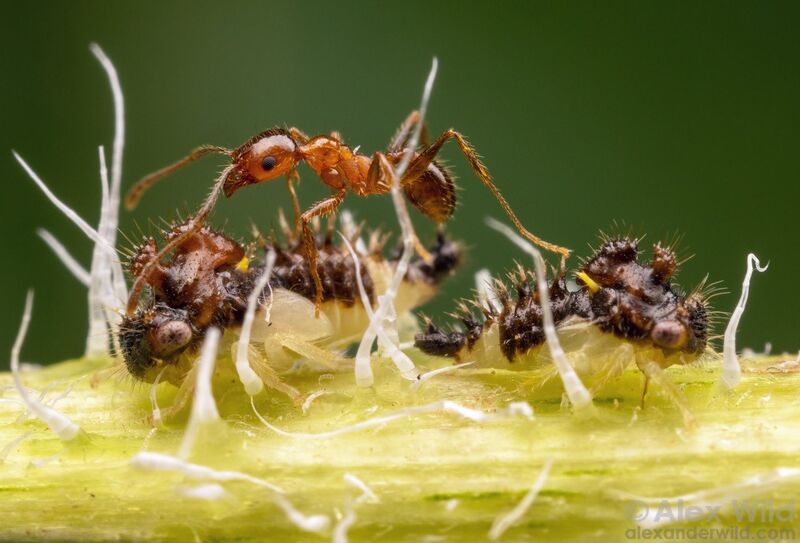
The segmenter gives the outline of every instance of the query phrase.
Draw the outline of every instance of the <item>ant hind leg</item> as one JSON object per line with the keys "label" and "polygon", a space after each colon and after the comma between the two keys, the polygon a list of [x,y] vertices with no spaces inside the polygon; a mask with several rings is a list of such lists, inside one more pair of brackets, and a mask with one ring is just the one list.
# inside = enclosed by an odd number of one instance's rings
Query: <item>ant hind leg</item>
{"label": "ant hind leg", "polygon": [[463,135],[451,128],[442,133],[434,143],[424,149],[411,163],[401,180],[401,184],[407,184],[422,176],[438,154],[444,144],[450,139],[454,139],[473,170],[484,185],[489,189],[514,225],[523,236],[533,243],[547,250],[558,253],[565,257],[569,256],[571,250],[547,242],[528,231],[522,224],[505,198],[494,183],[488,170],[481,161],[476,151],[467,141]]}

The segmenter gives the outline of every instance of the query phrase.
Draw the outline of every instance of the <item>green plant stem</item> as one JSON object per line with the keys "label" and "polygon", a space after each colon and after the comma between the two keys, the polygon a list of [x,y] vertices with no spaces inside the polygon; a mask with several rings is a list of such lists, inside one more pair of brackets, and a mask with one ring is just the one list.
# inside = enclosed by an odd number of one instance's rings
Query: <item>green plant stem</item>
{"label": "green plant stem", "polygon": [[[265,391],[255,401],[260,413],[274,425],[291,432],[324,432],[408,406],[448,399],[483,411],[497,411],[514,401],[527,400],[534,408],[535,420],[515,416],[477,423],[446,413],[419,414],[380,426],[325,439],[303,439],[276,435],[257,421],[227,361],[221,361],[213,386],[224,422],[203,429],[189,461],[222,470],[238,470],[285,488],[288,501],[305,514],[328,514],[335,522],[353,506],[356,519],[348,535],[350,541],[466,541],[484,540],[495,517],[512,509],[530,487],[548,458],[554,459],[551,473],[529,511],[502,538],[507,541],[617,541],[636,526],[621,492],[645,496],[673,496],[731,485],[777,467],[800,467],[800,373],[770,370],[781,357],[746,361],[743,383],[731,394],[718,387],[719,367],[674,367],[666,372],[682,389],[699,424],[692,430],[683,427],[680,414],[656,387],[649,392],[645,411],[638,412],[643,378],[631,369],[602,388],[595,397],[598,418],[578,418],[562,406],[560,385],[554,380],[534,389],[536,373],[462,369],[435,377],[416,392],[386,368],[376,372],[376,387],[357,391],[350,372],[325,377],[305,372],[288,380],[306,393],[325,389],[305,413],[275,392]],[[72,442],[62,443],[36,419],[19,420],[25,409],[13,402],[16,397],[9,374],[0,374],[0,398],[11,401],[0,404],[0,449],[30,431],[28,436],[10,449],[0,468],[0,540],[110,540],[319,541],[331,538],[331,530],[319,535],[299,531],[274,504],[269,490],[244,482],[221,482],[227,495],[216,502],[182,497],[179,489],[198,484],[179,474],[135,470],[129,459],[143,449],[175,455],[183,435],[185,414],[154,431],[146,419],[150,412],[149,388],[118,375],[92,381],[109,364],[108,360],[75,360],[22,374],[27,387],[39,391],[50,385],[45,401],[74,386],[55,406],[80,425],[84,434]],[[680,527],[795,527],[799,521],[741,523],[730,506],[724,506],[719,519],[673,525]],[[381,502],[355,504],[359,492],[342,479],[351,472],[371,487]],[[785,502],[798,495],[800,481],[793,480],[767,490],[762,496]],[[163,383],[157,393],[162,408],[168,405],[176,389]]]}

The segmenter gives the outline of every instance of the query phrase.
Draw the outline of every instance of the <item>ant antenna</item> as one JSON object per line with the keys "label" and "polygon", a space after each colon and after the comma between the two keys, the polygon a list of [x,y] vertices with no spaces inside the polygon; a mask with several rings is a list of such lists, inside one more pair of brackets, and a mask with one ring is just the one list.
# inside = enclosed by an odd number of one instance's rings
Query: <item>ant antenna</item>
{"label": "ant antenna", "polygon": [[161,179],[171,174],[185,166],[209,154],[221,154],[230,155],[232,151],[223,147],[211,145],[201,145],[193,150],[190,154],[174,163],[156,171],[144,177],[133,186],[126,195],[125,202],[126,209],[131,210],[135,209],[143,194],[153,185]]}
{"label": "ant antenna", "polygon": [[199,231],[213,209],[223,188],[225,179],[234,169],[236,165],[229,165],[221,172],[208,196],[200,209],[187,225],[186,229],[172,239],[155,255],[144,266],[135,280],[131,288],[126,310],[127,315],[133,315],[138,305],[138,301],[146,284],[146,279],[151,270],[160,263],[163,257],[175,249],[187,239]]}

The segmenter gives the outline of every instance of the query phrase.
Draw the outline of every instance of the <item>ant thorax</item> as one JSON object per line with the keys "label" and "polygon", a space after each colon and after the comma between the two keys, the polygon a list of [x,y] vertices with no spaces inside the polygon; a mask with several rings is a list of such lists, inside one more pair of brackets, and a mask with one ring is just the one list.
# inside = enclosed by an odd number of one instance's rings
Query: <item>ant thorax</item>
{"label": "ant thorax", "polygon": [[[636,241],[627,239],[608,240],[577,272],[578,290],[568,290],[563,269],[550,283],[549,294],[553,317],[561,344],[580,373],[593,374],[607,368],[608,364],[624,366],[630,363],[657,362],[661,367],[694,362],[706,352],[710,320],[706,296],[699,290],[685,297],[669,280],[678,266],[673,251],[656,244],[650,263],[639,263]],[[429,355],[451,357],[483,367],[525,370],[552,364],[544,332],[542,311],[532,272],[520,266],[510,276],[511,289],[501,281],[496,281],[489,295],[490,301],[464,300],[454,315],[463,323],[463,330],[445,332],[428,320],[425,332],[416,336],[416,346]]]}
{"label": "ant thorax", "polygon": [[[212,326],[221,328],[232,342],[236,340],[247,309],[248,300],[265,268],[265,262],[247,256],[243,246],[224,234],[206,226],[182,242],[169,260],[153,268],[146,279],[150,296],[134,313],[123,320],[118,335],[120,347],[129,373],[138,379],[152,383],[160,373],[163,379],[178,385],[192,366],[206,331]],[[285,371],[299,360],[326,351],[325,359],[342,360],[332,351],[345,348],[360,338],[370,321],[359,294],[355,264],[349,250],[317,229],[315,233],[316,247],[320,256],[317,266],[323,285],[321,312],[315,317],[315,289],[308,262],[299,242],[293,239],[284,244],[259,238],[260,254],[274,253],[275,258],[267,288],[262,290],[250,337],[250,344],[263,353],[272,370]],[[440,283],[460,264],[461,256],[458,244],[441,238],[429,249],[434,261],[412,260],[394,303],[399,317],[410,316],[409,312],[434,296]],[[362,282],[372,305],[387,288],[395,269],[397,257],[384,258],[382,252],[386,237],[375,231],[358,254]],[[135,278],[158,250],[156,239],[148,237],[135,251],[130,260],[130,270]],[[187,221],[164,233],[165,242],[179,234]]]}

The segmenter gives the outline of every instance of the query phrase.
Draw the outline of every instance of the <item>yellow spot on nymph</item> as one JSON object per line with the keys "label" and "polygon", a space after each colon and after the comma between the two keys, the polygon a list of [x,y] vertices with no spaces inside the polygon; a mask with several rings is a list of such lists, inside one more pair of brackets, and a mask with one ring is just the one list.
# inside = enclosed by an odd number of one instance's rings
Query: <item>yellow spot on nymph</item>
{"label": "yellow spot on nymph", "polygon": [[576,272],[576,276],[581,279],[588,288],[592,294],[598,292],[601,288],[589,275],[582,271]]}
{"label": "yellow spot on nymph", "polygon": [[249,258],[245,256],[237,263],[236,267],[239,271],[243,272],[247,272],[249,267]]}

